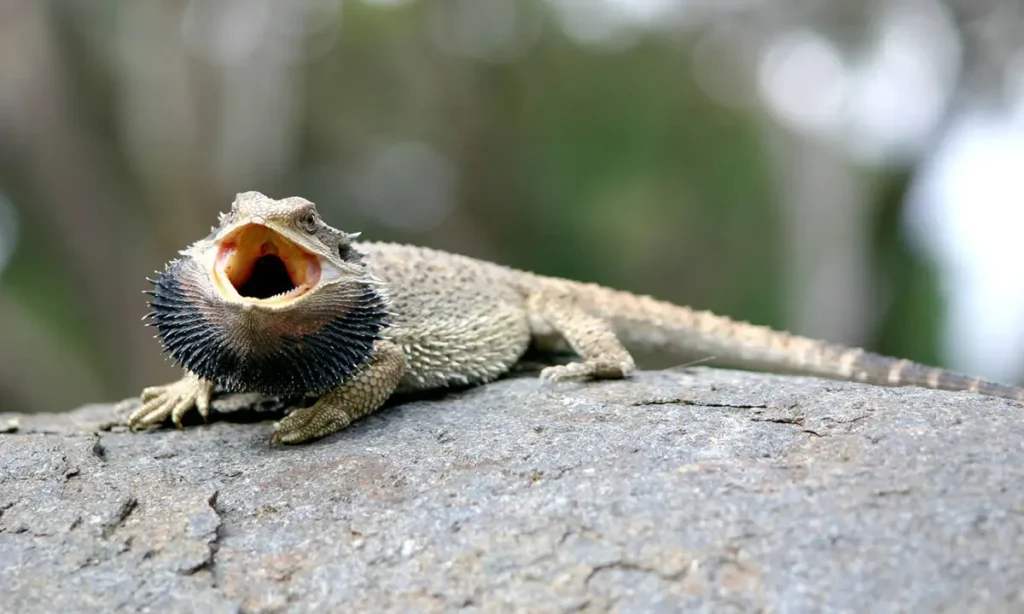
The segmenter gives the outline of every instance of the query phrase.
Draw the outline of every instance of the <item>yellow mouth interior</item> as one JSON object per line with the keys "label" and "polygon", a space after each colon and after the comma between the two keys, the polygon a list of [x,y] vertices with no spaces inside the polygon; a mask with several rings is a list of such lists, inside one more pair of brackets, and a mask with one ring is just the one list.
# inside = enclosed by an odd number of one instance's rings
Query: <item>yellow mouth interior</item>
{"label": "yellow mouth interior", "polygon": [[223,296],[263,304],[285,304],[298,298],[313,288],[321,278],[321,267],[319,258],[270,228],[256,224],[246,224],[220,241],[214,267],[215,286]]}

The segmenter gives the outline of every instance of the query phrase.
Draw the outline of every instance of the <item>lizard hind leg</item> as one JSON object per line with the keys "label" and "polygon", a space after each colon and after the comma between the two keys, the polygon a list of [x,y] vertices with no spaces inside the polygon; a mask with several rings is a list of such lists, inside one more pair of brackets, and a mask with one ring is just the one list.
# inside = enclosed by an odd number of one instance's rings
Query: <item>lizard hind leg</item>
{"label": "lizard hind leg", "polygon": [[547,367],[541,371],[540,378],[547,380],[560,380],[592,378],[597,379],[618,379],[628,376],[635,368],[635,361],[629,352],[619,340],[608,322],[587,312],[569,300],[549,297],[540,292],[529,297],[527,302],[531,323],[538,337],[558,333],[582,360],[568,364]]}
{"label": "lizard hind leg", "polygon": [[310,407],[296,410],[279,422],[271,439],[272,443],[296,444],[323,437],[346,428],[352,422],[379,409],[396,389],[407,367],[406,357],[400,347],[389,341],[378,341],[375,345],[373,356],[369,364],[336,388],[323,395]]}

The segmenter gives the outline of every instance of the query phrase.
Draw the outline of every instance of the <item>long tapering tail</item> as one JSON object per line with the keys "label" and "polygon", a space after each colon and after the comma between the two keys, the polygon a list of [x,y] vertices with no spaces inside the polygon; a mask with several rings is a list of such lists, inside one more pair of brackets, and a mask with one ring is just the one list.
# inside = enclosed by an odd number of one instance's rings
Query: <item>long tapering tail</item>
{"label": "long tapering tail", "polygon": [[1024,402],[1024,388],[996,383],[909,361],[882,355],[734,320],[706,311],[695,310],[656,299],[580,282],[572,288],[584,307],[612,323],[617,335],[626,345],[689,355],[714,357],[715,363],[779,373],[801,374],[885,386],[913,386],[950,391],[966,391]]}

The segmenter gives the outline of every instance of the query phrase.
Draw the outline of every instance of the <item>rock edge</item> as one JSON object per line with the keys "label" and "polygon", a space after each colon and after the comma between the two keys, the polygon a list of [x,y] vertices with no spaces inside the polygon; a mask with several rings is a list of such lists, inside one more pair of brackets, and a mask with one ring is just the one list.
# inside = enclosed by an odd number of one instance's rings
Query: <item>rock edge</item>
{"label": "rock edge", "polygon": [[116,424],[135,402],[88,406],[64,414],[0,416],[0,612],[307,612],[322,611],[385,612],[968,611],[1024,611],[1024,407],[971,394],[897,389],[700,368],[640,373],[628,381],[554,385],[517,377],[472,390],[398,403],[322,441],[294,448],[268,445],[274,406],[222,414],[209,425],[131,434]]}

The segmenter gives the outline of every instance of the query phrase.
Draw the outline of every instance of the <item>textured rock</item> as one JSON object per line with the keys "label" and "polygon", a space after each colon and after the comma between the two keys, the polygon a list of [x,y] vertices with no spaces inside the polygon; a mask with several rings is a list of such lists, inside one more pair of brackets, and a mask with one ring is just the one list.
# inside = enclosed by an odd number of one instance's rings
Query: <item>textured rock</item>
{"label": "textured rock", "polygon": [[631,381],[553,385],[522,377],[447,396],[403,402],[311,446],[269,447],[271,408],[222,414],[211,425],[130,435],[116,425],[116,414],[133,406],[92,405],[67,414],[0,417],[0,611],[7,612],[252,612],[375,611],[442,612],[913,611],[1024,610],[1024,409],[1006,401],[913,389],[890,389],[706,369],[640,373]]}

